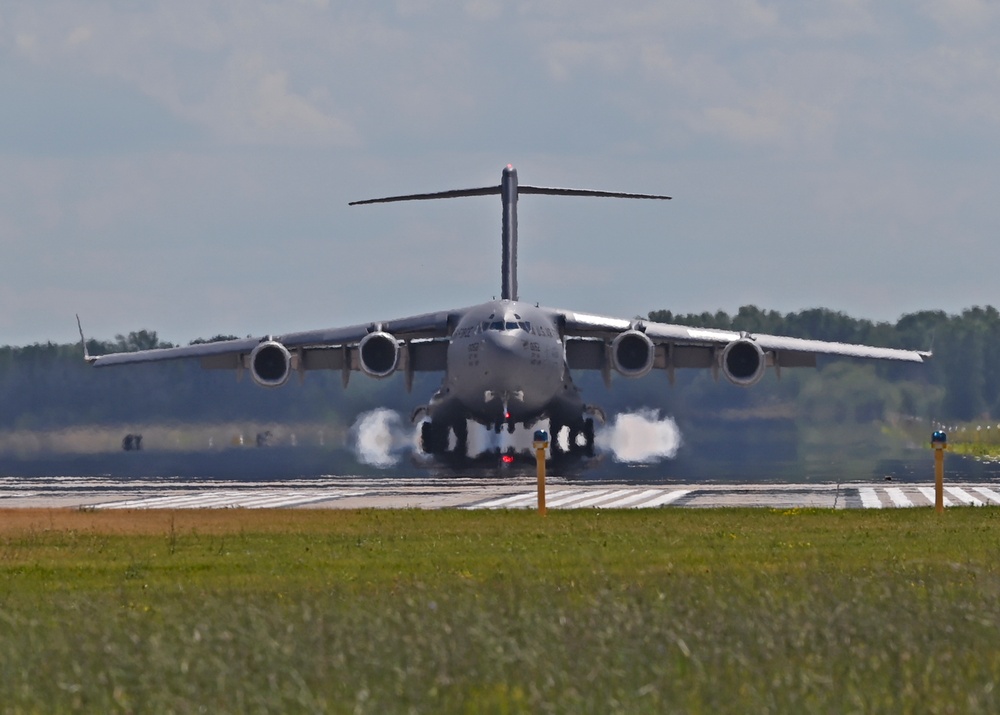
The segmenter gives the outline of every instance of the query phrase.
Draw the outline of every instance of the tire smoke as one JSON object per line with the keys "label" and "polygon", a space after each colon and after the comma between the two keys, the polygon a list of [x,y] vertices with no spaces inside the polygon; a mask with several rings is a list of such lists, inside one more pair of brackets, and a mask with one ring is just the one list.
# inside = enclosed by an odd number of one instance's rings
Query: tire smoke
{"label": "tire smoke", "polygon": [[672,417],[661,417],[658,410],[650,409],[643,409],[636,412],[622,413],[615,416],[614,421],[599,431],[595,438],[595,443],[598,447],[611,453],[617,462],[647,463],[675,457],[682,442],[680,430]]}
{"label": "tire smoke", "polygon": [[[638,411],[617,414],[612,422],[599,430],[595,436],[595,446],[602,451],[610,453],[615,461],[626,463],[648,463],[675,457],[682,442],[680,431],[672,417],[661,417],[659,410],[643,409]],[[387,408],[378,408],[360,415],[350,430],[350,439],[359,462],[380,468],[392,467],[399,463],[403,456],[411,452],[419,453],[419,429],[405,425],[399,414]],[[498,448],[505,452],[509,447],[521,452],[531,452],[533,430],[537,428],[548,429],[547,419],[529,429],[518,427],[512,435],[503,430],[500,434],[494,434],[492,430],[470,422],[468,426],[468,455],[473,456]],[[563,450],[568,448],[565,429],[559,437]],[[450,446],[454,448],[454,436],[450,436]]]}
{"label": "tire smoke", "polygon": [[360,462],[381,468],[391,467],[398,463],[403,453],[415,448],[416,433],[411,429],[405,428],[399,415],[388,408],[379,408],[360,415],[350,430],[356,455]]}

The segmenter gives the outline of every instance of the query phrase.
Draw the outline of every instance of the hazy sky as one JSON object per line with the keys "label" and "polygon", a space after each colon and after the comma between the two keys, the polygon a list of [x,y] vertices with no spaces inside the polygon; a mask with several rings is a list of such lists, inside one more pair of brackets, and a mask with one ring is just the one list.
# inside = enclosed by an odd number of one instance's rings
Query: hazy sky
{"label": "hazy sky", "polygon": [[627,317],[662,308],[683,312],[737,308],[745,303],[785,311],[822,306],[873,319],[893,320],[908,312],[1000,303],[1000,9],[979,0],[781,1],[520,2],[407,0],[357,3],[293,0],[267,2],[6,0],[0,14],[0,344],[74,340],[78,311],[90,336],[101,338],[148,327],[174,343],[221,333],[258,335],[384,319],[480,302],[500,293],[500,200],[496,197],[348,208],[348,201],[386,195],[498,184],[504,164],[515,164],[522,183],[672,194],[671,203],[525,196],[520,203],[520,294],[526,301]]}

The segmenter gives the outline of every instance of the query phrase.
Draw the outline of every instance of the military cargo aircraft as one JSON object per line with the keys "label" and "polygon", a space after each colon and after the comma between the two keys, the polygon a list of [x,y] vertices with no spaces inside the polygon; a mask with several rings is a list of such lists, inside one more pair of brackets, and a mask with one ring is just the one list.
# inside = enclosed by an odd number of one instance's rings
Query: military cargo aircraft
{"label": "military cargo aircraft", "polygon": [[815,366],[818,354],[921,363],[930,357],[930,353],[713,329],[705,329],[641,320],[617,318],[544,307],[519,300],[517,281],[517,205],[520,194],[667,200],[669,196],[519,185],[516,169],[506,166],[499,185],[358,201],[350,205],[491,195],[502,197],[502,262],[500,299],[462,308],[341,327],[92,357],[84,347],[85,359],[96,367],[169,360],[197,358],[204,368],[248,372],[254,382],[263,387],[282,387],[292,374],[318,370],[341,371],[345,387],[353,371],[381,379],[402,371],[409,391],[415,372],[443,372],[443,382],[427,403],[413,411],[412,421],[420,424],[421,448],[428,454],[442,457],[466,454],[469,420],[499,432],[548,420],[553,452],[562,451],[561,431],[565,428],[567,449],[594,454],[594,419],[605,419],[599,407],[586,404],[572,378],[572,370],[599,370],[608,384],[613,373],[637,379],[655,370],[665,372],[672,384],[676,369],[702,367],[743,388],[757,383],[768,369]]}

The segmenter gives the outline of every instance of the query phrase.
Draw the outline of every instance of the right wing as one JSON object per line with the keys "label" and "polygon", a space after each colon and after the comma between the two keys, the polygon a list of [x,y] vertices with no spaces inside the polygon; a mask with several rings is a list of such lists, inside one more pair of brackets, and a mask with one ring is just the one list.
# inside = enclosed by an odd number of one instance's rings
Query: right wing
{"label": "right wing", "polygon": [[[666,370],[672,382],[676,368],[706,368],[722,372],[736,384],[749,385],[760,379],[765,368],[815,367],[817,354],[904,362],[923,363],[932,357],[926,352],[753,333],[695,327],[642,320],[629,320],[559,310],[558,315],[566,339],[567,361],[570,368],[602,370],[608,382],[612,367],[625,374],[639,376],[654,368]],[[633,338],[629,343],[622,343],[622,354],[630,353],[632,367],[623,364],[615,350],[619,340],[629,336]],[[728,362],[727,355],[737,346],[741,349],[733,353],[733,362]]]}
{"label": "right wing", "polygon": [[[343,371],[345,385],[351,371],[362,370],[375,377],[384,377],[398,369],[406,372],[409,380],[413,372],[446,370],[447,338],[465,309],[417,315],[383,322],[375,322],[343,327],[196,344],[186,346],[99,355],[89,355],[81,327],[80,332],[86,361],[96,367],[198,358],[203,368],[214,369],[250,370],[255,380],[264,385],[282,384],[291,372],[322,369]],[[376,348],[391,351],[392,345],[397,347],[389,370],[370,369],[361,355],[364,345],[370,343]],[[267,359],[287,360],[281,378],[259,380],[254,360],[259,355]]]}

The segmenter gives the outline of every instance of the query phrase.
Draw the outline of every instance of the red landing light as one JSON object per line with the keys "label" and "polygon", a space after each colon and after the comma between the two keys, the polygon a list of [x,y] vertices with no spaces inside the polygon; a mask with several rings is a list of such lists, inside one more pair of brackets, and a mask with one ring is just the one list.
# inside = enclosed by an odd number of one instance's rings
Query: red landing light
{"label": "red landing light", "polygon": [[506,411],[505,414],[505,420],[510,420],[511,414],[509,411]]}
{"label": "red landing light", "polygon": [[514,462],[514,456],[512,455],[506,454],[502,456],[502,462],[505,464],[510,464]]}

